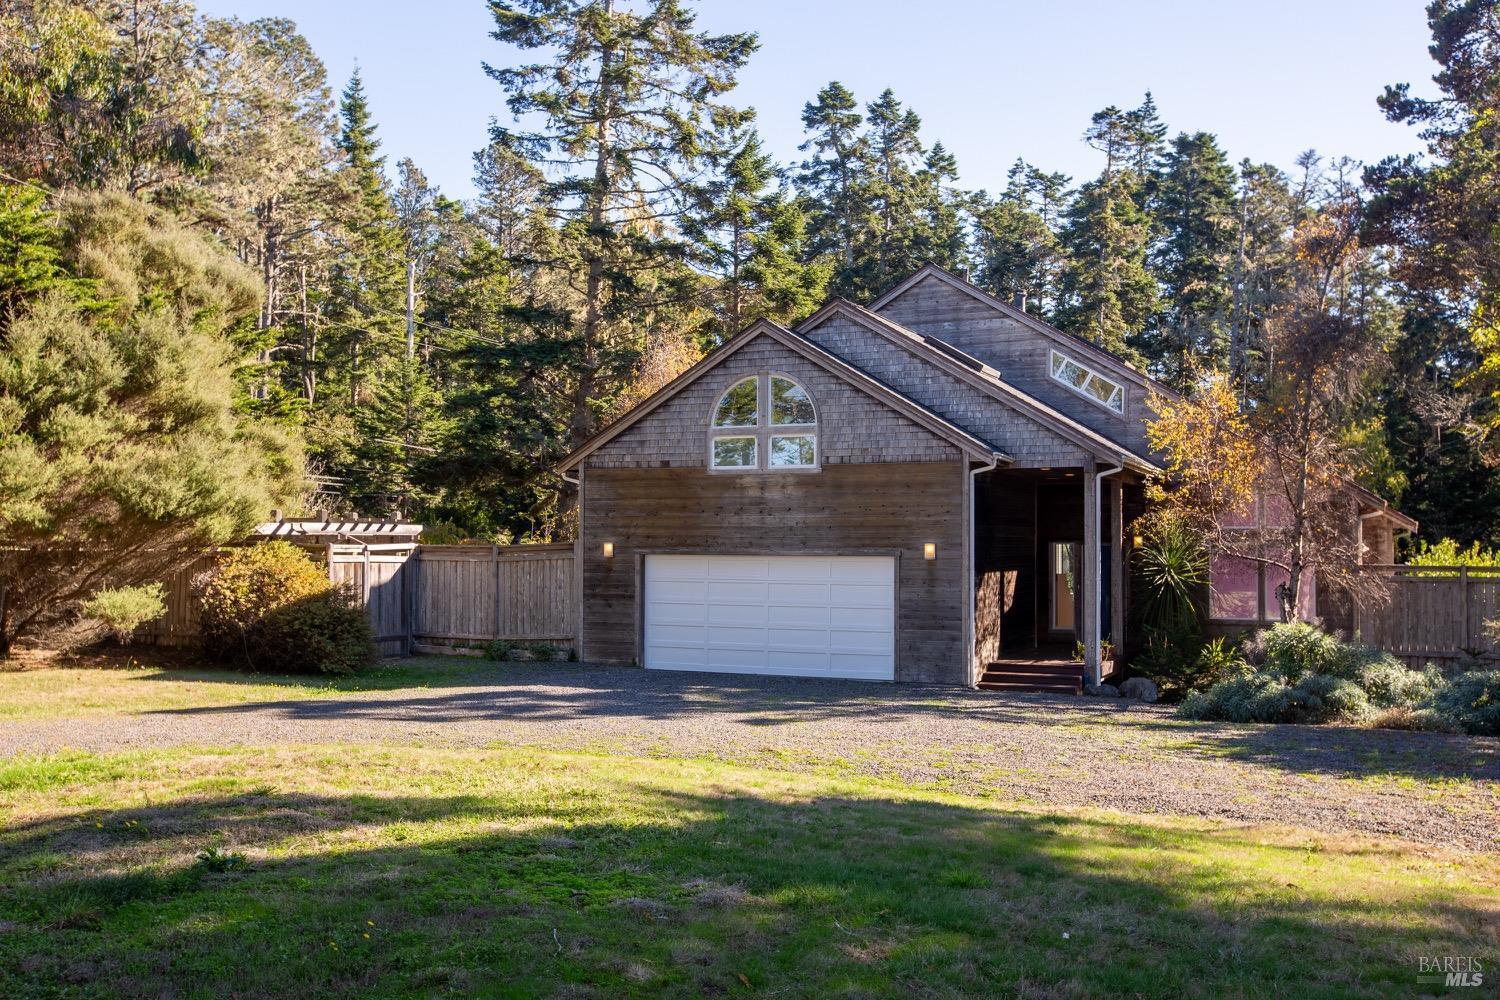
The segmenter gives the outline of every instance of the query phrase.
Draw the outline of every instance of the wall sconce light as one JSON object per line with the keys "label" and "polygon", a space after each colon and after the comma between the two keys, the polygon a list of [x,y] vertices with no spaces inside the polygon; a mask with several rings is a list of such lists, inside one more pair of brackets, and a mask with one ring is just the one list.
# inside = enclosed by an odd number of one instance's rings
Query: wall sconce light
{"label": "wall sconce light", "polygon": [[615,543],[612,541],[605,541],[602,545],[602,556],[606,559],[610,559],[614,557],[615,551]]}
{"label": "wall sconce light", "polygon": [[1138,549],[1142,547],[1143,543],[1143,538],[1139,533],[1132,536],[1132,547]]}
{"label": "wall sconce light", "polygon": [[928,542],[923,544],[923,555],[925,560],[932,561],[936,559],[936,547],[934,542]]}

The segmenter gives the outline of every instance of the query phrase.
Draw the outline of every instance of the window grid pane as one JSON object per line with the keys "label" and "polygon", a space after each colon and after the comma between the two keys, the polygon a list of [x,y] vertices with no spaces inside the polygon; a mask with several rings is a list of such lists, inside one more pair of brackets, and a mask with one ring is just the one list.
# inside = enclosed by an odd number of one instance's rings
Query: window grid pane
{"label": "window grid pane", "polygon": [[758,422],[757,380],[747,379],[730,388],[721,398],[715,412],[714,427],[754,427]]}
{"label": "window grid pane", "polygon": [[715,468],[754,468],[757,463],[756,438],[748,436],[717,437],[713,441],[713,464]]}
{"label": "window grid pane", "polygon": [[787,436],[772,436],[770,444],[770,465],[782,467],[810,467],[816,464],[816,439],[814,435],[789,435]]}
{"label": "window grid pane", "polygon": [[1053,378],[1117,413],[1124,413],[1123,387],[1061,354],[1053,351],[1050,360],[1050,367]]}
{"label": "window grid pane", "polygon": [[771,423],[777,425],[805,425],[815,423],[816,418],[810,397],[799,385],[787,379],[771,377]]}

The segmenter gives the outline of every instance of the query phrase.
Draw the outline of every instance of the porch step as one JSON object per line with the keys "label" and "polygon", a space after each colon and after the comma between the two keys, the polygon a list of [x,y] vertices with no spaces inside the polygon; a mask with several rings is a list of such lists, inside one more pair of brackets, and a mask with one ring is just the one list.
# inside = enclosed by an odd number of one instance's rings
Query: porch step
{"label": "porch step", "polygon": [[1037,662],[990,664],[975,686],[983,690],[1048,692],[1052,693],[1081,694],[1083,686],[1083,669],[1082,664]]}

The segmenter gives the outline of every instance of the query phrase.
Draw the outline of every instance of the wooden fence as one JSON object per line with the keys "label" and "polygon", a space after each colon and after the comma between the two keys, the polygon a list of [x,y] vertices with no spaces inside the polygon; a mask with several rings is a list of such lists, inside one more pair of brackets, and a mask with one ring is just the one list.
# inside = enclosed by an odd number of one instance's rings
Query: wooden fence
{"label": "wooden fence", "polygon": [[572,544],[541,544],[514,546],[420,545],[413,634],[420,640],[442,642],[504,639],[573,642],[576,618],[574,551]]}
{"label": "wooden fence", "polygon": [[[340,544],[307,548],[327,568],[330,580],[358,596],[369,616],[382,656],[407,655],[415,642],[470,643],[495,639],[573,643],[576,618],[574,552],[572,544],[498,546],[383,544]],[[211,569],[217,556],[210,552],[167,580],[167,615],[146,627],[142,639],[164,645],[189,645],[196,639],[200,609],[198,579]]]}
{"label": "wooden fence", "polygon": [[1471,658],[1500,659],[1500,646],[1488,623],[1500,621],[1500,569],[1398,565],[1368,567],[1367,571],[1385,576],[1390,598],[1385,605],[1356,611],[1355,631],[1360,642],[1389,652],[1416,667],[1429,661],[1440,665]]}

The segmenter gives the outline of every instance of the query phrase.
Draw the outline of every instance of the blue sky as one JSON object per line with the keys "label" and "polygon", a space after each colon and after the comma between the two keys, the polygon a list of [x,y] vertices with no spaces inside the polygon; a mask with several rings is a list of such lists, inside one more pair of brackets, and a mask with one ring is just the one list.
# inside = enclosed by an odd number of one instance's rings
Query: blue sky
{"label": "blue sky", "polygon": [[[941,139],[958,158],[963,187],[998,189],[1018,154],[1045,169],[1086,177],[1100,170],[1101,158],[1079,140],[1091,114],[1109,103],[1131,108],[1149,88],[1172,131],[1213,130],[1233,161],[1245,156],[1290,167],[1298,151],[1308,148],[1367,161],[1421,147],[1411,128],[1386,123],[1373,102],[1386,83],[1410,81],[1419,92],[1431,92],[1424,5],[1416,0],[1266,0],[1250,2],[957,2],[953,0],[830,2],[823,0],[701,0],[693,5],[705,30],[759,32],[762,47],[742,76],[735,100],[758,109],[759,127],[771,151],[784,161],[799,158],[801,108],[827,80],[839,79],[866,102],[888,86],[923,118],[925,142]],[[325,61],[336,92],[359,62],[390,164],[408,154],[450,195],[470,197],[471,153],[485,142],[488,118],[506,115],[501,91],[481,70],[481,60],[503,65],[516,55],[487,36],[492,24],[483,0],[430,0],[421,4],[391,0],[199,0],[204,13],[245,18],[274,15],[292,17]]]}

